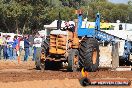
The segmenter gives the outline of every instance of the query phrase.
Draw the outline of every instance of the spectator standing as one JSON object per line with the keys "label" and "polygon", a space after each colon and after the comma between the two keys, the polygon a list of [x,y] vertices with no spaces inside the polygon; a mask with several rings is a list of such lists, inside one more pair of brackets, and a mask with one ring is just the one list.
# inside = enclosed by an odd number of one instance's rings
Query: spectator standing
{"label": "spectator standing", "polygon": [[33,47],[34,37],[31,35],[29,35],[29,39],[28,39],[30,43],[29,50],[29,56],[32,56],[33,54]]}
{"label": "spectator standing", "polygon": [[7,36],[5,35],[4,34],[2,38],[3,42],[3,55],[4,59],[7,59],[8,58],[7,51],[7,41],[6,43]]}
{"label": "spectator standing", "polygon": [[18,39],[18,43],[16,47],[17,55],[18,56],[20,56],[20,44],[21,36],[18,36],[17,41]]}
{"label": "spectator standing", "polygon": [[24,49],[24,36],[20,38],[20,46],[19,51],[21,56],[22,49],[23,51]]}
{"label": "spectator standing", "polygon": [[24,49],[25,53],[24,57],[24,61],[27,61],[28,60],[29,50],[30,42],[29,44],[28,36],[24,37]]}
{"label": "spectator standing", "polygon": [[36,60],[36,56],[37,52],[40,52],[41,54],[41,49],[42,39],[39,34],[37,35],[36,36],[34,40],[34,49],[33,60]]}
{"label": "spectator standing", "polygon": [[12,51],[13,38],[10,38],[12,37],[8,35],[7,38],[7,42],[6,40],[7,44],[7,54],[9,59],[12,60],[13,50]]}
{"label": "spectator standing", "polygon": [[16,47],[17,49],[18,41],[17,36],[14,36],[14,41],[12,45],[13,51],[13,59],[15,59],[16,61],[16,56],[17,52]]}

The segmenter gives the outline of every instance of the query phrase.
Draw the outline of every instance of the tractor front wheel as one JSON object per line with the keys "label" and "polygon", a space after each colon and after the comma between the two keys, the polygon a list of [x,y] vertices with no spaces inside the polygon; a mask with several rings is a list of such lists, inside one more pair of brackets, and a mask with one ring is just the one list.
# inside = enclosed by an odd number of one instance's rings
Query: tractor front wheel
{"label": "tractor front wheel", "polygon": [[79,66],[78,61],[79,63],[79,54],[77,49],[72,49],[69,51],[68,60],[68,71],[73,71],[74,72],[78,70]]}

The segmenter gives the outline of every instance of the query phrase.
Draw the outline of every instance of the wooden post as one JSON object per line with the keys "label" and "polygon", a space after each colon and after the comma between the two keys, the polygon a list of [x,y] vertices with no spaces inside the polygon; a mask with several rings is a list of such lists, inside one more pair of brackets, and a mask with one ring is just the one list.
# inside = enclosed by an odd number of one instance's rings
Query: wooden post
{"label": "wooden post", "polygon": [[112,69],[117,69],[115,68],[119,67],[119,56],[118,47],[118,43],[116,43],[112,45]]}

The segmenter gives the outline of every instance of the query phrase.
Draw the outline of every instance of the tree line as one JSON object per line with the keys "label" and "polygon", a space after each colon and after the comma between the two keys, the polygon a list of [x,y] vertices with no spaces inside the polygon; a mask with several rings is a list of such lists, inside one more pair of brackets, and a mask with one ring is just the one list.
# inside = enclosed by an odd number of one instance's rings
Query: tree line
{"label": "tree line", "polygon": [[74,20],[76,17],[75,13],[74,13],[76,9],[82,9],[83,13],[83,17],[85,18],[87,17],[89,21],[94,21],[95,19],[95,15],[98,11],[101,15],[101,21],[111,22],[115,22],[118,20],[122,21],[120,22],[132,23],[132,15],[131,17],[132,11],[132,2],[130,1],[129,0],[128,4],[116,4],[112,3],[107,0],[0,0],[0,32],[13,32],[28,33],[32,33],[39,30],[43,29],[43,25],[48,24],[49,24],[56,19],[59,19],[59,15],[58,17],[59,11],[61,15],[61,19],[64,20],[68,21],[70,20]]}

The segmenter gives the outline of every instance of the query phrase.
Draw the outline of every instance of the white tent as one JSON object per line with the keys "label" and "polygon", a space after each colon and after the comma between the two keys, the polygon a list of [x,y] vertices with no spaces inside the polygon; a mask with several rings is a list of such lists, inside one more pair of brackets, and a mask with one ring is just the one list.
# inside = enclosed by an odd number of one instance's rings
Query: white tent
{"label": "white tent", "polygon": [[45,36],[46,32],[45,30],[40,30],[42,31],[38,31],[40,35],[41,36]]}
{"label": "white tent", "polygon": [[[53,21],[51,24],[47,25],[44,25],[44,28],[49,29],[57,29],[57,20]],[[62,28],[65,27],[65,21],[62,21],[61,26]]]}

